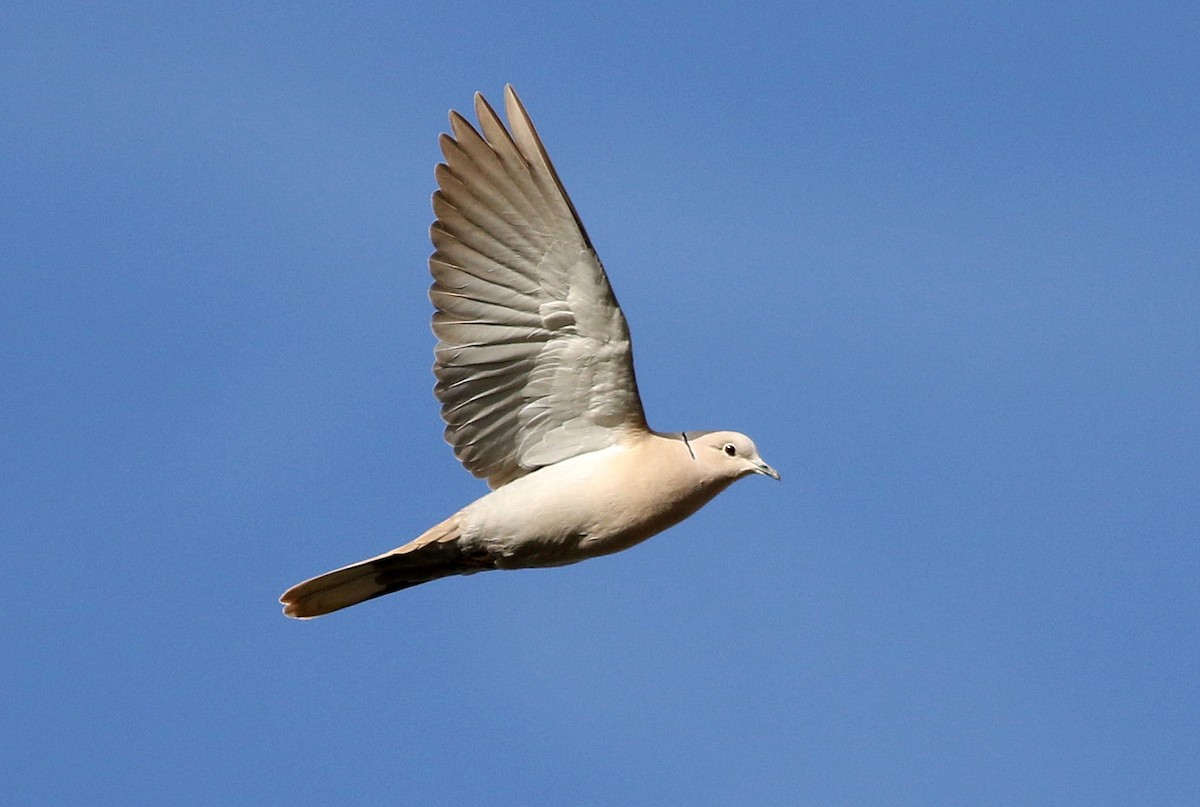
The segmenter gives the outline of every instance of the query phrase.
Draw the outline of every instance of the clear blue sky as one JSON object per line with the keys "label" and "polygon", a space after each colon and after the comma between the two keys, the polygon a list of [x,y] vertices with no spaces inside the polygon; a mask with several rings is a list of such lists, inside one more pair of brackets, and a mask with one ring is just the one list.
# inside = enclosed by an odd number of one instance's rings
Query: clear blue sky
{"label": "clear blue sky", "polygon": [[[88,4],[6,3],[0,16],[0,535],[3,541],[0,781],[13,804],[1158,805],[1200,803],[1200,23],[1194,3],[823,4],[490,4]],[[784,481],[744,480],[686,523],[626,553],[559,570],[488,574],[437,582],[306,624],[284,619],[275,598],[298,580],[400,544],[484,491],[445,446],[432,390],[427,258],[437,134],[477,88],[495,99],[506,81],[520,90],[598,247],[631,323],[643,399],[656,429],[729,427],[749,432]]]}

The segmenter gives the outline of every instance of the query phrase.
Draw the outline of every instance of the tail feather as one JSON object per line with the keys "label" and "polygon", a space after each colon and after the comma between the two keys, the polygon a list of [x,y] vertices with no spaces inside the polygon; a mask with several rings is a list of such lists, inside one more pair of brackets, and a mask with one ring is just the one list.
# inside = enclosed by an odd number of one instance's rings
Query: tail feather
{"label": "tail feather", "polygon": [[417,539],[387,553],[337,569],[293,586],[280,597],[285,615],[295,618],[307,619],[336,611],[364,601],[443,577],[483,570],[492,566],[463,551],[457,540],[460,535],[458,520],[455,516],[433,527]]}

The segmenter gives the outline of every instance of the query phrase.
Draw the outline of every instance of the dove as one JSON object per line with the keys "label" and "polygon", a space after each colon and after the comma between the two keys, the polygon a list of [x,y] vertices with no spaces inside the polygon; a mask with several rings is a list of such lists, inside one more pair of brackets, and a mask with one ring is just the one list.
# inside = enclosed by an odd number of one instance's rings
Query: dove
{"label": "dove", "polygon": [[431,267],[436,386],[447,441],[467,471],[485,480],[492,490],[401,547],[299,583],[280,597],[286,616],[308,619],[443,577],[495,570],[561,566],[624,550],[686,519],[738,479],[755,474],[780,479],[745,435],[730,431],[655,432],[647,424],[635,378],[629,329],[599,258],[529,116],[512,86],[504,87],[507,128],[482,95],[473,97],[478,129],[452,110],[449,133],[440,137],[444,161],[435,168]]}

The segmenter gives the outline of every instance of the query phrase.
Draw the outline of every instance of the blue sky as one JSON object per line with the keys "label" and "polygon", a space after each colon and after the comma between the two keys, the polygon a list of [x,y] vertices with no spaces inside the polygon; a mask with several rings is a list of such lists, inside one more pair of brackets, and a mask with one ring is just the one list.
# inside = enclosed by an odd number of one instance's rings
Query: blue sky
{"label": "blue sky", "polygon": [[[653,4],[438,4],[7,4],[0,12],[0,418],[0,530],[5,544],[0,776],[20,804],[656,804],[862,805],[1183,804],[1200,799],[1200,328],[1200,17],[1191,4]],[[487,574],[433,583],[307,624],[282,618],[275,598],[298,580],[401,544],[484,491],[444,445],[432,385],[426,261],[437,135],[478,89],[496,100],[507,81],[519,89],[604,260],[632,327],[642,397],[656,429],[735,428],[751,434],[784,481],[742,481],[686,523],[628,552],[559,570]]]}

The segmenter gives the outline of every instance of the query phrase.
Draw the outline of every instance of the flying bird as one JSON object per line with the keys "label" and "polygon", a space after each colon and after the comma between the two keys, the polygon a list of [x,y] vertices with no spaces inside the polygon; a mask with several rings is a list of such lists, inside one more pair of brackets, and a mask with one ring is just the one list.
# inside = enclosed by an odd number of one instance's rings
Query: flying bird
{"label": "flying bird", "polygon": [[746,435],[730,431],[655,432],[648,427],[637,389],[628,327],[601,263],[527,113],[512,86],[505,87],[506,126],[480,93],[474,99],[478,130],[457,112],[450,112],[451,134],[439,138],[445,162],[436,166],[431,268],[436,387],[447,440],[467,471],[486,480],[492,490],[401,547],[302,582],[281,595],[285,615],[298,618],[315,617],[435,579],[490,570],[561,566],[626,549],[686,519],[737,479],[754,474],[780,479]]}

